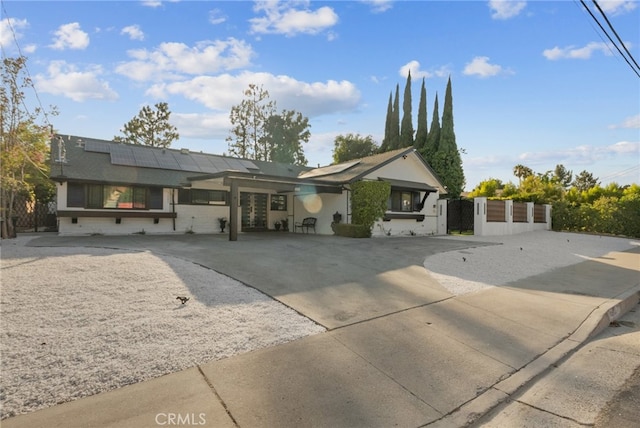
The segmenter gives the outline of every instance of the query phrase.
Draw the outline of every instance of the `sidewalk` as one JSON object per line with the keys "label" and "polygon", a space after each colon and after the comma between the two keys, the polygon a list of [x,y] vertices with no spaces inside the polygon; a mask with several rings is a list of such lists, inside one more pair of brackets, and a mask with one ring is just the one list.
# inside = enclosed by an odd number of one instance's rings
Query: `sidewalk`
{"label": "sidewalk", "polygon": [[[581,345],[607,328],[610,323],[636,306],[640,295],[640,249],[636,248],[587,261],[473,293],[455,296],[411,263],[388,272],[363,277],[360,282],[338,283],[296,294],[290,288],[278,289],[278,276],[262,279],[268,292],[296,309],[297,305],[330,328],[328,332],[281,345],[206,364],[160,378],[2,421],[2,427],[154,427],[166,425],[227,427],[417,427],[421,426],[452,427],[481,422],[500,427],[502,421],[478,419],[493,409],[501,409],[496,418],[518,413],[520,409],[496,407],[513,399],[513,406],[536,405],[535,397],[549,397],[539,377],[550,380],[545,385],[555,391],[562,376],[550,377],[554,367],[565,361],[577,361],[587,348]],[[609,379],[608,390],[599,389],[597,404],[604,406],[639,364],[638,333],[619,335],[630,358],[622,365],[606,369],[621,376],[600,376]],[[602,357],[595,362],[576,365],[581,375],[600,374]],[[367,259],[345,260],[369,273],[376,263]],[[318,253],[342,251],[316,242]],[[334,299],[341,299],[337,308],[321,308]],[[593,392],[588,381],[577,386],[587,392]],[[253,273],[247,272],[242,280],[252,285]],[[522,392],[533,383],[542,389]],[[545,400],[551,406],[561,400]],[[347,257],[349,248],[344,253],[334,257]]]}

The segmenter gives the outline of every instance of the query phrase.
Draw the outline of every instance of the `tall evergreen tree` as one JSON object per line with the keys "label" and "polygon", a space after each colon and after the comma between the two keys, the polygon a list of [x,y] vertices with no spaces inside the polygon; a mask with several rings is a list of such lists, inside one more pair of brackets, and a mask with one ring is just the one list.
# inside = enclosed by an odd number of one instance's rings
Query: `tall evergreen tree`
{"label": "tall evergreen tree", "polygon": [[433,165],[435,155],[438,149],[439,142],[441,130],[439,116],[438,94],[436,93],[432,118],[431,125],[425,144],[420,152],[421,154],[430,165]]}
{"label": "tall evergreen tree", "polygon": [[426,95],[425,80],[423,77],[421,88],[420,96],[417,119],[417,129],[415,138],[414,143],[414,148],[420,152],[422,152],[423,147],[425,147],[427,140],[428,133],[427,114],[427,104]]}
{"label": "tall evergreen tree", "polygon": [[400,128],[399,105],[399,86],[397,83],[396,88],[394,101],[392,115],[390,126],[390,139],[389,150],[394,150],[400,148]]}
{"label": "tall evergreen tree", "polygon": [[138,114],[138,115],[125,124],[121,131],[125,136],[114,136],[113,140],[117,142],[166,148],[170,146],[173,141],[179,139],[177,128],[169,123],[170,113],[168,103],[165,102],[155,103],[155,110],[148,106],[144,106]]}
{"label": "tall evergreen tree", "polygon": [[405,147],[409,147],[413,145],[414,131],[412,123],[412,107],[411,84],[411,75],[409,70],[404,92],[403,105],[403,114],[400,132],[399,148]]}
{"label": "tall evergreen tree", "polygon": [[390,92],[385,123],[385,128],[384,137],[380,147],[380,152],[385,152],[390,150],[391,134],[391,125],[393,112],[392,101],[392,92]]}
{"label": "tall evergreen tree", "polygon": [[441,179],[447,189],[448,197],[457,199],[464,189],[465,180],[462,166],[462,162],[456,142],[454,129],[451,78],[449,78],[447,85],[443,110],[441,133],[435,158],[432,166]]}

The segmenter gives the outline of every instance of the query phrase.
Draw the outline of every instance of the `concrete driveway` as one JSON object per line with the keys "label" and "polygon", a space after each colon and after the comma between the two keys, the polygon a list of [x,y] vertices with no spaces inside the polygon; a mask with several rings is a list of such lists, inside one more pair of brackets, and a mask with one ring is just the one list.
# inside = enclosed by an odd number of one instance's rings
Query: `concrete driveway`
{"label": "concrete driveway", "polygon": [[[238,241],[230,242],[225,235],[102,236],[69,237],[45,236],[34,241],[30,245],[45,246],[91,246],[145,250],[186,259],[218,271],[257,289],[289,306],[327,328],[332,329],[435,302],[453,296],[429,276],[423,266],[426,257],[435,253],[489,244],[431,237],[368,239],[356,239],[308,234],[278,233],[243,233]],[[194,290],[194,298],[199,298]]]}
{"label": "concrete driveway", "polygon": [[[93,246],[146,250],[184,258],[219,271],[265,292],[328,328],[329,332],[207,364],[168,376],[4,421],[9,427],[35,427],[42,422],[51,427],[94,426],[157,426],[156,416],[164,411],[204,413],[207,426],[252,427],[372,427],[467,426],[579,347],[585,340],[608,324],[610,317],[637,303],[639,293],[640,249],[619,252],[477,292],[454,297],[427,274],[423,266],[424,258],[438,252],[488,245],[482,242],[426,237],[355,239],[324,236],[266,233],[241,235],[239,241],[230,242],[222,235],[44,237],[31,241],[31,245],[54,246]],[[635,367],[629,364],[622,376]],[[119,402],[117,415],[112,409]]]}

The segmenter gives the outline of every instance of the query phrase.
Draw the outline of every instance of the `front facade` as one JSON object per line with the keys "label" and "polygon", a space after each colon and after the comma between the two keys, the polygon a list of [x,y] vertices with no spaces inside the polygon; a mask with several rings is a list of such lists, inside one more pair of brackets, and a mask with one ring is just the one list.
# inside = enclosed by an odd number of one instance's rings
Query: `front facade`
{"label": "front facade", "polygon": [[58,227],[60,235],[115,234],[194,233],[209,234],[222,232],[221,223],[225,226],[224,232],[234,239],[237,232],[262,231],[277,229],[301,232],[294,226],[308,216],[316,218],[316,234],[333,234],[331,224],[338,215],[341,222],[351,222],[350,185],[359,180],[385,180],[391,183],[392,193],[385,216],[375,224],[372,235],[425,235],[437,233],[436,205],[443,186],[422,157],[411,147],[327,167],[313,168],[198,153],[184,149],[178,150],[138,146],[93,139],[58,135],[52,141],[51,179],[56,182]]}

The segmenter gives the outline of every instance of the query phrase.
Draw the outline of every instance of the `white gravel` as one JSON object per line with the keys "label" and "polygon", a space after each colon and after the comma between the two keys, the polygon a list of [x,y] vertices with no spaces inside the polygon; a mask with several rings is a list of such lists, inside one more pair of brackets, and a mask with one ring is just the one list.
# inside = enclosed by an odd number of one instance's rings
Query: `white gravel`
{"label": "white gravel", "polygon": [[586,260],[603,256],[610,252],[627,250],[640,245],[640,241],[636,239],[545,231],[533,232],[507,236],[447,236],[445,239],[495,243],[496,245],[482,246],[435,254],[425,260],[424,265],[431,275],[452,294],[459,295],[481,290],[488,287],[505,285],[511,282],[555,269],[579,263]]}
{"label": "white gravel", "polygon": [[[0,401],[0,419],[69,401],[174,372],[206,362],[282,343],[325,331],[322,327],[256,290],[206,268],[180,259],[143,252],[134,252],[89,248],[46,248],[24,247],[29,237],[2,241],[0,310],[1,322],[0,345],[1,368]],[[191,299],[183,306],[176,296],[187,296]]]}

